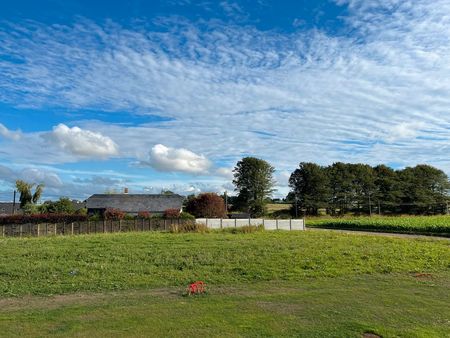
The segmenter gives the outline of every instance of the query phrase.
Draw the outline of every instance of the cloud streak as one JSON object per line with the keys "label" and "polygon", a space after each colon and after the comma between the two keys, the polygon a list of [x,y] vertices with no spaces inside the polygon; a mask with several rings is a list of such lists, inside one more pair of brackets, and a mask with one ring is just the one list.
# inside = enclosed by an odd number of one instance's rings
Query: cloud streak
{"label": "cloud streak", "polygon": [[[159,170],[173,169],[190,173],[205,172],[207,160],[228,167],[241,157],[249,154],[265,158],[282,171],[292,171],[300,161],[314,161],[325,165],[334,161],[366,162],[371,164],[396,162],[400,166],[425,162],[436,165],[450,172],[449,146],[450,142],[450,19],[450,4],[446,0],[386,1],[338,0],[339,5],[348,6],[345,33],[333,36],[317,30],[295,32],[288,34],[216,22],[192,22],[160,18],[157,29],[128,29],[111,22],[101,25],[83,19],[72,26],[32,24],[14,25],[0,33],[0,54],[10,56],[0,60],[0,100],[15,105],[24,105],[38,108],[57,107],[104,110],[110,113],[128,111],[133,114],[151,114],[171,118],[166,122],[128,127],[88,120],[78,121],[82,130],[94,130],[97,135],[106,135],[114,143],[90,142],[85,144],[102,144],[96,155],[113,156],[120,147],[120,156],[146,162],[149,149],[160,143],[169,145],[167,152],[152,150],[153,167]],[[58,159],[64,161],[88,155],[86,148],[69,141],[84,133],[61,127],[61,147],[71,153]],[[181,148],[191,149],[194,165],[174,155]],[[34,147],[29,146],[24,153],[33,158]],[[7,159],[15,155],[5,150]],[[49,155],[54,162],[59,158]]]}

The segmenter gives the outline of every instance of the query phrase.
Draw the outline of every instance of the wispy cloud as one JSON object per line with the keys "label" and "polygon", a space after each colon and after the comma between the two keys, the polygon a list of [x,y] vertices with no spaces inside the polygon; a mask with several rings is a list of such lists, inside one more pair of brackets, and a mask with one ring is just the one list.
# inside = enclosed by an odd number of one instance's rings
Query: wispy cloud
{"label": "wispy cloud", "polygon": [[[0,58],[0,101],[43,108],[57,106],[68,108],[156,114],[172,119],[157,125],[118,126],[92,121],[80,122],[80,127],[109,137],[120,149],[120,156],[145,161],[151,148],[160,142],[173,149],[187,148],[195,154],[202,154],[212,162],[226,162],[224,166],[231,166],[242,156],[249,154],[265,158],[282,171],[290,171],[301,161],[316,161],[324,164],[339,160],[374,163],[395,161],[401,165],[429,162],[450,171],[449,147],[450,135],[450,17],[450,4],[447,0],[387,1],[339,0],[338,4],[349,7],[349,15],[346,19],[349,34],[331,36],[316,30],[288,34],[226,24],[214,21],[193,23],[182,20],[159,20],[157,30],[127,29],[112,22],[102,25],[83,20],[72,26],[47,26],[37,23],[22,23],[0,33],[0,54],[9,58]],[[30,149],[23,154],[33,157]]]}

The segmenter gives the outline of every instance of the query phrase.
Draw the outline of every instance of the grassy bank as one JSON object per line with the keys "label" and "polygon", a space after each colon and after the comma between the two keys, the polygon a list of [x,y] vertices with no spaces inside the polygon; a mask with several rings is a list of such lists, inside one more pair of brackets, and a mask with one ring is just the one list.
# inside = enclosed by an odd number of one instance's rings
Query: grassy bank
{"label": "grassy bank", "polygon": [[350,229],[359,230],[380,231],[404,233],[427,234],[431,234],[450,237],[450,216],[395,216],[391,217],[383,216],[374,216],[370,217],[352,217],[330,218],[307,218],[307,227],[316,227],[336,229]]}

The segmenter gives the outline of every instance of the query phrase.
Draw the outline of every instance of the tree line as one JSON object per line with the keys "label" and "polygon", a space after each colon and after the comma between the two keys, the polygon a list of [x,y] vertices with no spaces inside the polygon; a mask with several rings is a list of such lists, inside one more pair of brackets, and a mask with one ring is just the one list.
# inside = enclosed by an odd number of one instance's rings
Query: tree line
{"label": "tree line", "polygon": [[[382,165],[372,166],[365,164],[357,164],[338,162],[328,166],[323,166],[309,162],[301,162],[290,176],[289,183],[291,190],[285,200],[293,205],[292,216],[309,215],[318,215],[322,210],[331,215],[343,215],[347,213],[362,214],[435,214],[448,212],[448,194],[450,186],[448,177],[442,170],[423,164],[398,170]],[[213,193],[206,193],[195,196],[189,196],[186,201],[186,210],[197,217],[226,217],[229,210],[225,205],[225,198],[232,206],[232,210],[246,213],[252,217],[259,217],[267,214],[266,204],[270,201],[276,183],[273,177],[275,168],[267,161],[253,157],[246,157],[238,161],[233,171],[236,196],[219,196]],[[37,211],[51,213],[73,213],[70,199],[64,198],[38,206],[36,204],[42,193],[43,185],[37,185],[33,194],[32,189],[36,185],[17,180],[16,185],[20,195],[20,204],[24,211],[28,208],[33,212]]]}
{"label": "tree line", "polygon": [[321,208],[331,215],[342,215],[350,212],[358,214],[386,213],[391,214],[434,214],[447,212],[448,192],[450,188],[448,177],[443,171],[429,165],[419,165],[398,170],[393,169],[385,165],[370,166],[366,164],[355,164],[338,162],[328,166],[321,166],[317,164],[303,161],[291,175],[289,181],[291,191],[287,197],[288,200],[294,203],[294,211],[299,214],[318,215]]}

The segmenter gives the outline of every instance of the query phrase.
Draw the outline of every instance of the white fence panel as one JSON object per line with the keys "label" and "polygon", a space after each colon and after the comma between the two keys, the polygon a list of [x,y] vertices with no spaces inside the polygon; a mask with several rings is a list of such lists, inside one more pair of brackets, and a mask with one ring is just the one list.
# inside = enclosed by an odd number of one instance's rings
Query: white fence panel
{"label": "white fence panel", "polygon": [[264,225],[265,230],[305,230],[304,219],[279,220],[263,219],[258,218],[252,219],[230,219],[204,218],[195,219],[197,223],[206,224],[208,228],[215,229],[235,227],[241,227],[251,225],[257,226],[260,225]]}

